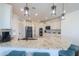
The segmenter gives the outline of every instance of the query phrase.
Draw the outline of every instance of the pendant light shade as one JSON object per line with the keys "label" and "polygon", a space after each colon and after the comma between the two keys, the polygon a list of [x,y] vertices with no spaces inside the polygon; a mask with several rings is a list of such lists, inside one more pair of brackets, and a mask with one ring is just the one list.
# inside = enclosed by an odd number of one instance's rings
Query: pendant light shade
{"label": "pendant light shade", "polygon": [[27,6],[27,2],[26,5],[23,9],[20,10],[24,12],[24,16],[29,15],[29,7]]}
{"label": "pendant light shade", "polygon": [[64,20],[65,18],[65,14],[66,12],[64,8],[64,2],[63,5],[62,9],[63,13],[61,15],[61,19]]}
{"label": "pendant light shade", "polygon": [[24,16],[25,16],[29,14],[29,7],[27,6],[27,2],[26,5],[24,8]]}
{"label": "pendant light shade", "polygon": [[63,13],[62,12],[61,19],[64,20],[66,18],[64,16],[66,15]]}
{"label": "pendant light shade", "polygon": [[51,6],[52,12],[53,13],[51,14],[56,15],[56,5],[53,4],[52,8]]}

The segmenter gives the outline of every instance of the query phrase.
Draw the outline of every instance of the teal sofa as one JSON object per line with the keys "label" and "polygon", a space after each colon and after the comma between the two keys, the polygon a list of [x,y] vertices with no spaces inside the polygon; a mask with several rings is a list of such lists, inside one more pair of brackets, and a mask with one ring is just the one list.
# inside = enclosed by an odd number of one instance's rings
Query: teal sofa
{"label": "teal sofa", "polygon": [[71,44],[69,48],[67,49],[69,50],[60,50],[59,52],[59,56],[77,56],[77,54],[76,54],[79,50],[79,46],[72,44]]}

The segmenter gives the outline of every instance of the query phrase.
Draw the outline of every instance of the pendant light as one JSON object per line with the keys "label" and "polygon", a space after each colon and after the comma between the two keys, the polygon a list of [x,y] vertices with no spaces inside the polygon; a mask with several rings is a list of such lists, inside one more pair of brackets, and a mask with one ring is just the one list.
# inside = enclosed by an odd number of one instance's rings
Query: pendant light
{"label": "pendant light", "polygon": [[61,15],[61,19],[64,20],[65,18],[65,14],[66,12],[64,8],[64,2],[63,5],[62,9],[63,13]]}
{"label": "pendant light", "polygon": [[24,7],[24,14],[27,15],[29,14],[29,6],[28,8],[27,4],[26,2],[26,7]]}
{"label": "pendant light", "polygon": [[27,2],[26,5],[23,9],[20,10],[24,12],[24,16],[29,15],[29,7],[27,6]]}
{"label": "pendant light", "polygon": [[52,15],[56,15],[56,6],[53,2],[53,6],[51,7],[52,11]]}

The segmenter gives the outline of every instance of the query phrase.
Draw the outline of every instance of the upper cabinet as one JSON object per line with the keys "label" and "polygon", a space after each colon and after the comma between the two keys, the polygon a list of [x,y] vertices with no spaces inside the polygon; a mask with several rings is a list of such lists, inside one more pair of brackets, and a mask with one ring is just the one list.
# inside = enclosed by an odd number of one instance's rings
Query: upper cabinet
{"label": "upper cabinet", "polygon": [[0,3],[0,29],[11,29],[11,25],[12,13],[12,6],[8,4]]}

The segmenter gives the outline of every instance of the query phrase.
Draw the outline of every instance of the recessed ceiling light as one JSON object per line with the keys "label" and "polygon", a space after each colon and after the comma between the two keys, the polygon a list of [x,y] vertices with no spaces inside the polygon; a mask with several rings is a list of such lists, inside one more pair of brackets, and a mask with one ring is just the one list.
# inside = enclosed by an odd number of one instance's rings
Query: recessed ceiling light
{"label": "recessed ceiling light", "polygon": [[24,11],[23,7],[22,9],[21,7],[21,11]]}
{"label": "recessed ceiling light", "polygon": [[64,15],[66,13],[65,9],[64,11]]}
{"label": "recessed ceiling light", "polygon": [[48,19],[48,17],[45,17],[45,19]]}
{"label": "recessed ceiling light", "polygon": [[38,13],[35,13],[35,16],[38,16]]}

